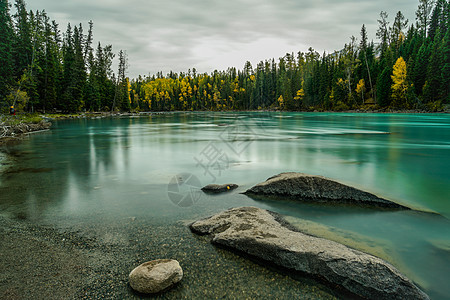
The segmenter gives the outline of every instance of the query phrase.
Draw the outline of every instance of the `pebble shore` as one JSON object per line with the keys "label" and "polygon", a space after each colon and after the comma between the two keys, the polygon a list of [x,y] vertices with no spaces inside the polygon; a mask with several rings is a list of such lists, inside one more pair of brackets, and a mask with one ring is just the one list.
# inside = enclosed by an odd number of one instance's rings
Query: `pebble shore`
{"label": "pebble shore", "polygon": [[186,273],[182,280],[170,290],[151,297],[158,299],[206,299],[225,298],[229,299],[282,298],[297,298],[300,294],[302,299],[336,299],[340,295],[327,287],[307,278],[294,279],[287,275],[247,260],[225,250],[214,248],[206,238],[193,236],[186,224],[177,223],[156,225],[150,220],[127,218],[111,222],[85,223],[82,219],[75,227],[63,229],[16,217],[0,215],[0,264],[2,268],[0,274],[0,299],[141,299],[147,296],[134,292],[129,285],[128,276],[133,268],[146,261],[161,258],[169,258],[178,260]]}

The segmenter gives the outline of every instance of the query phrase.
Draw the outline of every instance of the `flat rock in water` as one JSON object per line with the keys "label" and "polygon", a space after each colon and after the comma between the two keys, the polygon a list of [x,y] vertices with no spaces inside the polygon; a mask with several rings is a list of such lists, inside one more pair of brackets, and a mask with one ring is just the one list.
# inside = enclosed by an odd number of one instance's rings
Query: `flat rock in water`
{"label": "flat rock in water", "polygon": [[144,263],[135,268],[129,275],[129,282],[131,287],[138,292],[147,294],[160,292],[170,287],[180,281],[184,275],[178,261],[167,259],[158,259],[160,260],[155,260]]}
{"label": "flat rock in water", "polygon": [[209,184],[201,189],[203,192],[208,193],[220,193],[230,191],[235,189],[239,186],[236,184],[225,184],[221,185],[215,184]]}
{"label": "flat rock in water", "polygon": [[409,208],[385,199],[379,197],[373,194],[348,186],[322,176],[310,175],[302,173],[289,172],[279,174],[272,177],[263,182],[256,185],[243,193],[250,196],[255,195],[279,196],[292,198],[305,201],[324,202],[343,204],[347,203],[368,206],[382,207],[398,209],[409,209]]}
{"label": "flat rock in water", "polygon": [[430,299],[416,285],[403,275],[393,266],[379,258],[353,249],[333,241],[307,235],[290,228],[289,224],[282,220],[279,215],[263,209],[252,207],[243,207],[229,210],[191,224],[190,229],[197,234],[212,235],[212,243],[231,248],[258,258],[292,270],[302,272],[340,286],[354,294],[369,299]]}

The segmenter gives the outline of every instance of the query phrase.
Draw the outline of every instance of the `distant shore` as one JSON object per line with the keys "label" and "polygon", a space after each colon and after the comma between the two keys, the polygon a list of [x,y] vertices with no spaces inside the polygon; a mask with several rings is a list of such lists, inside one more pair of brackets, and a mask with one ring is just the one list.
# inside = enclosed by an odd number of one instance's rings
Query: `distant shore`
{"label": "distant shore", "polygon": [[3,145],[19,141],[25,135],[33,132],[47,130],[51,128],[51,122],[55,120],[80,119],[99,119],[109,117],[138,116],[143,115],[154,115],[178,113],[203,112],[264,112],[268,113],[283,112],[316,113],[332,113],[379,114],[418,114],[435,113],[446,114],[450,113],[450,105],[443,110],[438,112],[434,112],[423,110],[409,110],[371,109],[365,110],[361,109],[342,111],[329,111],[323,110],[301,111],[260,110],[246,110],[200,111],[160,111],[138,112],[90,112],[66,114],[59,113],[53,114],[38,114],[30,115],[26,114],[16,116],[0,115],[0,145]]}

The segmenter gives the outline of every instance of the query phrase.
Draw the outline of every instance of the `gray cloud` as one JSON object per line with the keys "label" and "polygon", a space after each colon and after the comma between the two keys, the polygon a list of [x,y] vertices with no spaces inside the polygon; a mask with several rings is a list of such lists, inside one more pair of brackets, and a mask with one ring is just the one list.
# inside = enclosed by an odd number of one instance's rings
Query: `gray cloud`
{"label": "gray cloud", "polygon": [[124,49],[128,52],[130,66],[129,75],[134,78],[139,74],[174,71],[179,72],[195,67],[201,72],[209,72],[215,69],[226,69],[229,65],[241,68],[247,59],[254,64],[263,59],[278,58],[288,52],[306,51],[310,46],[321,52],[325,50],[329,52],[340,49],[347,43],[352,35],[358,37],[361,26],[364,22],[368,30],[370,39],[375,39],[378,15],[381,10],[388,11],[391,22],[397,11],[401,10],[412,22],[417,4],[407,0],[395,1],[351,0],[343,1],[321,0],[316,1],[288,0],[230,0],[226,1],[208,0],[150,0],[130,0],[125,2],[116,0],[67,0],[63,1],[41,0],[37,3],[28,2],[28,9],[45,9],[49,15],[59,23],[63,32],[68,22],[74,24],[83,23],[86,27],[89,20],[94,20],[94,38],[104,44],[113,44],[115,50]]}

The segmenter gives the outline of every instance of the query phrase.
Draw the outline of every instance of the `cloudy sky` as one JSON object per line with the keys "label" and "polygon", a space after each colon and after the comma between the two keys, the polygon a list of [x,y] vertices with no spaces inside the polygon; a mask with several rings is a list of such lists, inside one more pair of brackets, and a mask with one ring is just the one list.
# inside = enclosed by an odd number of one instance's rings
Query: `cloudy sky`
{"label": "cloudy sky", "polygon": [[362,24],[366,24],[370,39],[376,40],[375,34],[380,10],[388,11],[390,22],[400,9],[410,21],[414,21],[414,13],[419,2],[414,0],[314,0],[165,0],[38,0],[26,0],[28,9],[37,10],[45,9],[49,16],[59,24],[63,32],[68,22],[75,24],[83,23],[83,27],[87,30],[89,19],[94,21],[94,37],[96,41],[101,41],[103,45],[112,44],[116,53],[121,49],[127,52],[129,60],[128,76],[132,76],[153,74],[161,70],[165,75],[168,71],[183,72],[195,67],[200,73],[226,69],[232,66],[241,69],[248,59],[254,66],[261,60],[280,57],[289,52],[307,51],[310,46],[319,52],[339,50],[349,41],[352,35],[358,37]]}

